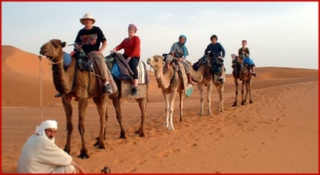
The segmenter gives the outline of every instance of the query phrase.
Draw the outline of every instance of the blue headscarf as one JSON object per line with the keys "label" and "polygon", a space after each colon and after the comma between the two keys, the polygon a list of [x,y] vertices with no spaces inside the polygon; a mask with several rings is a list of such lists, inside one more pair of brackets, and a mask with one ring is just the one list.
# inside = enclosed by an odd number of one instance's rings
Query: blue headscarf
{"label": "blue headscarf", "polygon": [[187,50],[185,44],[187,40],[187,37],[183,34],[182,33],[179,37],[179,39],[183,37],[184,39],[185,37],[185,41],[182,45],[179,41],[179,45],[182,47],[184,58],[186,58],[187,54]]}

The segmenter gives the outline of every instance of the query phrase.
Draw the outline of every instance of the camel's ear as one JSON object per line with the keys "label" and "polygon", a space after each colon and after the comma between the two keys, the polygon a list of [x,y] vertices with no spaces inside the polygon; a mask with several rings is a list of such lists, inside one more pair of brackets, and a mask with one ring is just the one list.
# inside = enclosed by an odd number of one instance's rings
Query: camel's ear
{"label": "camel's ear", "polygon": [[61,45],[62,49],[63,48],[66,46],[66,42],[62,42]]}

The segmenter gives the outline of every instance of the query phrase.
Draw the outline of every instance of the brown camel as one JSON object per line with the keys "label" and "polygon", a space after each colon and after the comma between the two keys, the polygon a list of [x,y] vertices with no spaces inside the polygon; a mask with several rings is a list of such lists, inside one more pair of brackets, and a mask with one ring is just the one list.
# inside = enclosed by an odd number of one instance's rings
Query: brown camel
{"label": "brown camel", "polygon": [[[164,69],[164,64],[163,57],[159,55],[154,55],[153,57],[149,58],[148,57],[147,64],[148,64],[153,68],[155,72],[154,73],[157,80],[158,85],[161,89],[163,95],[165,99],[165,108],[166,114],[165,127],[168,127],[169,130],[174,130],[173,119],[174,110],[175,106],[175,100],[177,93],[178,92],[180,96],[180,121],[182,121],[183,101],[185,95],[185,91],[182,78],[173,68],[171,65],[169,69]],[[181,74],[185,74],[183,65],[179,62],[180,71],[181,69]]]}
{"label": "brown camel", "polygon": [[[197,82],[197,85],[200,92],[200,109],[198,114],[201,116],[202,114],[203,116],[204,108],[204,91],[203,87],[207,85],[207,93],[208,111],[208,115],[212,115],[211,108],[211,99],[212,85],[214,84],[218,91],[219,95],[219,105],[217,111],[219,112],[223,112],[224,110],[224,85],[219,82],[219,75],[214,74],[211,72],[211,68],[212,64],[211,59],[205,59],[203,62],[202,59],[198,61],[200,61],[200,65],[197,71],[194,70],[190,62],[188,62],[191,68],[190,68],[193,81]],[[225,80],[226,79],[224,74],[223,76]]]}
{"label": "brown camel", "polygon": [[[63,94],[62,101],[66,116],[67,135],[66,144],[64,150],[68,153],[70,153],[71,136],[73,131],[72,116],[72,110],[71,99],[73,97],[78,99],[78,110],[79,116],[78,129],[81,136],[82,146],[80,152],[79,158],[89,158],[88,152],[85,143],[84,135],[85,131],[84,122],[88,100],[88,99],[92,98],[97,107],[100,118],[100,129],[99,136],[95,145],[98,149],[104,149],[105,147],[103,140],[106,140],[106,123],[108,118],[107,111],[107,105],[108,95],[106,93],[102,93],[102,89],[99,82],[101,80],[98,76],[91,74],[87,71],[80,71],[76,65],[77,59],[73,56],[69,66],[64,72],[63,63],[63,52],[62,48],[67,44],[57,39],[53,39],[41,46],[40,54],[45,56],[53,62],[52,68],[53,74],[53,82],[57,91]],[[120,82],[116,82],[118,89],[118,91],[108,96],[112,100],[116,112],[116,116],[120,126],[120,139],[126,139],[126,135],[122,123],[122,118],[120,102],[120,86],[119,88]],[[144,98],[135,99],[139,104],[141,115],[141,122],[140,127],[136,133],[141,137],[145,137],[144,130],[144,120],[146,115],[147,99],[147,92]]]}
{"label": "brown camel", "polygon": [[[238,80],[242,81],[242,86],[241,90],[242,98],[241,105],[245,105],[247,98],[248,93],[249,93],[250,103],[253,103],[252,99],[251,90],[252,80],[249,65],[245,64],[244,63],[244,57],[240,55],[241,56],[235,56],[232,67],[233,67],[233,76],[236,88],[235,95],[235,100],[233,105],[232,105],[233,107],[237,106],[238,89],[239,85]],[[244,96],[244,93],[244,85],[246,89],[246,92]],[[242,66],[242,70],[241,68]]]}

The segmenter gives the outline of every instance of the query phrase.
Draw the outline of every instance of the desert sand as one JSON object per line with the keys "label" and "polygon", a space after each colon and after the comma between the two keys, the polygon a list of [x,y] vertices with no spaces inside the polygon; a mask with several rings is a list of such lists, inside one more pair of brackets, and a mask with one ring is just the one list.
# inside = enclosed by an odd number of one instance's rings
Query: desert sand
{"label": "desert sand", "polygon": [[[118,140],[120,130],[116,119],[114,110],[111,104],[108,108],[109,117],[107,127],[106,150],[97,150],[93,145],[98,134],[99,120],[98,113],[91,100],[87,110],[85,125],[86,131],[85,136],[90,158],[86,160],[78,159],[81,144],[78,130],[74,129],[71,147],[71,156],[90,173],[99,173],[104,166],[110,166],[112,173],[318,173],[318,70],[276,67],[257,67],[258,77],[253,77],[253,99],[254,103],[243,106],[231,107],[234,100],[234,84],[232,76],[228,75],[225,90],[225,111],[221,113],[215,113],[211,116],[198,116],[197,114],[200,103],[199,98],[199,92],[196,87],[194,92],[190,98],[185,98],[184,121],[178,122],[178,111],[179,107],[177,101],[174,119],[175,131],[169,131],[164,126],[164,103],[163,98],[154,78],[151,73],[149,97],[145,127],[146,137],[141,139],[133,132],[138,128],[140,120],[138,104],[132,100],[122,100],[123,122],[127,135],[127,140]],[[28,137],[35,132],[35,127],[41,122],[39,103],[39,60],[37,55],[26,52],[12,46],[2,46],[2,173],[14,173],[22,146]],[[61,100],[53,97],[56,92],[53,86],[51,68],[48,60],[44,59],[41,64],[43,69],[42,77],[43,93],[43,109],[44,119],[54,119],[58,121],[58,130],[56,138],[56,144],[63,149],[66,140],[65,123],[65,116]],[[218,99],[216,88],[214,89],[212,107],[215,111],[217,107]],[[73,122],[77,127],[77,103],[73,101],[74,111]]]}

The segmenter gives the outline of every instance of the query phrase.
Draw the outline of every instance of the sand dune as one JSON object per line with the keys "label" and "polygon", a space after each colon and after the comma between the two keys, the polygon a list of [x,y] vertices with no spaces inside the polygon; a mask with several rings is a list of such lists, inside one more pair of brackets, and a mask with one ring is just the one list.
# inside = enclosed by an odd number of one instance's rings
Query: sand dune
{"label": "sand dune", "polygon": [[[185,99],[185,106],[183,122],[178,122],[178,101],[176,107],[174,122],[176,130],[170,132],[163,127],[164,119],[164,104],[162,95],[157,87],[155,77],[151,75],[149,98],[145,128],[147,138],[138,138],[134,133],[138,126],[140,121],[138,105],[131,100],[123,100],[123,120],[128,140],[118,140],[119,128],[113,107],[108,107],[109,114],[106,144],[107,148],[103,150],[97,150],[92,146],[98,133],[99,121],[98,113],[94,105],[89,105],[86,118],[86,142],[91,158],[87,160],[76,159],[81,147],[80,137],[78,131],[74,129],[71,147],[71,155],[89,172],[97,173],[104,166],[110,166],[113,173],[258,173],[318,173],[318,167],[318,70],[275,67],[260,67],[255,70],[259,76],[253,79],[253,104],[244,106],[231,107],[234,99],[234,86],[232,77],[228,74],[225,90],[225,111],[219,114],[215,113],[211,116],[198,116],[199,92],[196,87],[191,97]],[[33,133],[36,126],[40,123],[39,98],[39,59],[37,55],[26,52],[12,46],[2,46],[2,173],[15,173],[16,163],[22,146],[29,135]],[[51,68],[48,60],[44,59],[42,63],[43,71],[48,74],[42,74],[44,114],[44,119],[54,119],[60,122],[56,142],[60,147],[64,147],[66,137],[64,112],[61,104],[61,100],[53,97],[56,92],[53,86]],[[213,91],[213,109],[217,108],[218,98],[216,90]],[[73,123],[77,125],[77,110],[74,110]]]}

